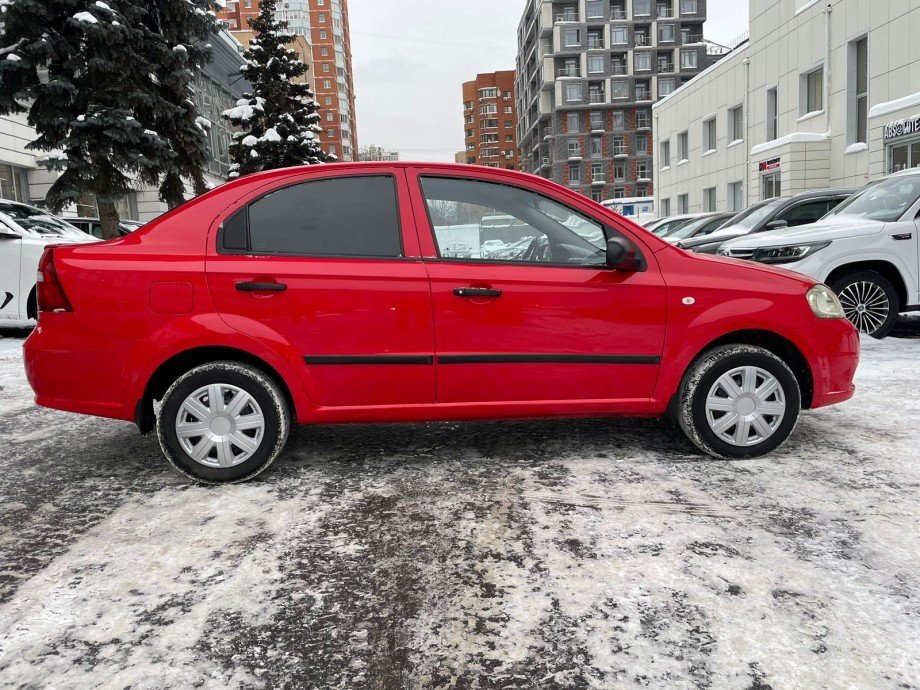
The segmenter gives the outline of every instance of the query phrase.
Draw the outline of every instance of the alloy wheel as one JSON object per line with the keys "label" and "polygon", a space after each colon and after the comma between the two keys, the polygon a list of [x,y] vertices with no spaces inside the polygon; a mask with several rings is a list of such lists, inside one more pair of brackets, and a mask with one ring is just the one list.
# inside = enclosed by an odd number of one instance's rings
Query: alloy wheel
{"label": "alloy wheel", "polygon": [[839,298],[846,316],[858,329],[861,333],[870,334],[877,332],[888,319],[891,307],[888,297],[882,287],[875,283],[867,281],[858,281],[849,284],[840,291]]}
{"label": "alloy wheel", "polygon": [[250,394],[238,387],[226,384],[211,384],[200,388],[188,396],[183,402],[176,418],[175,429],[180,446],[192,460],[208,467],[219,468],[234,467],[246,461],[258,450],[265,433],[265,418],[257,402]]}
{"label": "alloy wheel", "polygon": [[786,413],[786,397],[782,386],[775,376],[760,367],[742,366],[730,370],[718,378],[709,391],[705,402],[706,419],[712,431],[724,442],[740,447],[757,445],[772,436],[779,427]]}

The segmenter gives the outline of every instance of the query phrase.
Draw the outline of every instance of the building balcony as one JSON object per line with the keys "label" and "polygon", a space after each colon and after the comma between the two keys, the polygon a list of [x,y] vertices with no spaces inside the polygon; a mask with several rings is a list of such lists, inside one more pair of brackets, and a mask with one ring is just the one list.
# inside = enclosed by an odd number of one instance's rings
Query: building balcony
{"label": "building balcony", "polygon": [[581,77],[581,72],[579,67],[564,67],[556,69],[556,76],[561,78],[572,77],[576,78]]}
{"label": "building balcony", "polygon": [[595,186],[602,186],[607,184],[606,176],[602,174],[600,175],[595,175],[593,176],[591,184]]}
{"label": "building balcony", "polygon": [[595,104],[606,103],[606,95],[603,93],[590,93],[588,99],[589,103]]}
{"label": "building balcony", "polygon": [[561,13],[557,13],[555,17],[555,23],[570,22],[579,22],[578,12],[563,12]]}
{"label": "building balcony", "polygon": [[636,93],[635,97],[637,101],[648,101],[652,100],[652,95],[650,90],[642,89],[636,89]]}

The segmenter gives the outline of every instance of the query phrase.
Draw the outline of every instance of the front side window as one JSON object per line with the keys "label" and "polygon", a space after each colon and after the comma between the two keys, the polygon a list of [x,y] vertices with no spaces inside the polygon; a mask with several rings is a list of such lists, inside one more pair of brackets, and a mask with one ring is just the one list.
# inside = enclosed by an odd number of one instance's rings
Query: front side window
{"label": "front side window", "polygon": [[400,227],[395,182],[389,175],[339,178],[302,183],[274,191],[252,203],[248,208],[249,248],[252,254],[276,254],[306,256],[400,257],[402,253]]}
{"label": "front side window", "polygon": [[790,227],[794,227],[813,223],[823,217],[828,212],[828,201],[825,199],[798,205],[780,215],[777,219],[786,221]]}
{"label": "front side window", "polygon": [[[488,260],[528,263],[589,265],[604,266],[606,243],[603,225],[561,204],[524,189],[494,183],[444,178],[422,177],[422,186],[440,255],[444,256],[450,246],[463,244],[472,248],[470,261],[485,260],[481,247],[487,242],[499,239],[505,244],[501,250],[488,252]],[[497,217],[504,219],[500,227],[489,221]]]}

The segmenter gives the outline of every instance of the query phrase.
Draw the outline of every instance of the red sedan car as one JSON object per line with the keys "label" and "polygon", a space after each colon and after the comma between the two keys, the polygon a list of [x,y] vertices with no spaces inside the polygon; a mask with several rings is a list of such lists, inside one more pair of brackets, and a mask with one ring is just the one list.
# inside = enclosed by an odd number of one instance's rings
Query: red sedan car
{"label": "red sedan car", "polygon": [[[39,268],[39,324],[24,346],[26,368],[38,405],[135,422],[144,434],[156,428],[164,453],[177,469],[203,482],[245,481],[264,470],[284,447],[291,423],[393,422],[575,416],[669,416],[701,450],[719,457],[742,458],[766,454],[787,440],[801,411],[850,399],[860,343],[831,290],[801,275],[765,266],[685,253],[576,193],[537,177],[484,167],[414,164],[337,164],[268,172],[235,180],[174,210],[129,236],[103,243],[49,248]],[[474,248],[470,257],[447,258],[444,248],[462,243]],[[481,254],[480,246],[497,239],[507,249]],[[481,221],[494,216],[511,217],[500,228]]]}

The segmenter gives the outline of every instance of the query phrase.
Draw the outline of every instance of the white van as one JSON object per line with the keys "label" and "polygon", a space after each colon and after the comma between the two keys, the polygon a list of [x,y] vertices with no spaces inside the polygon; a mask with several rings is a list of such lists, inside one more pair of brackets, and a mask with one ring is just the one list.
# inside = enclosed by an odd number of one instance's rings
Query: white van
{"label": "white van", "polygon": [[37,313],[36,294],[36,280],[38,264],[45,246],[52,244],[69,244],[95,242],[96,239],[43,210],[23,204],[0,199],[0,324],[22,322],[35,318]]}
{"label": "white van", "polygon": [[745,236],[727,242],[720,247],[719,255],[771,264],[778,264],[826,283],[837,293],[847,316],[862,332],[881,339],[889,334],[901,312],[920,310],[920,169],[910,169],[871,183],[842,203],[817,223]]}

